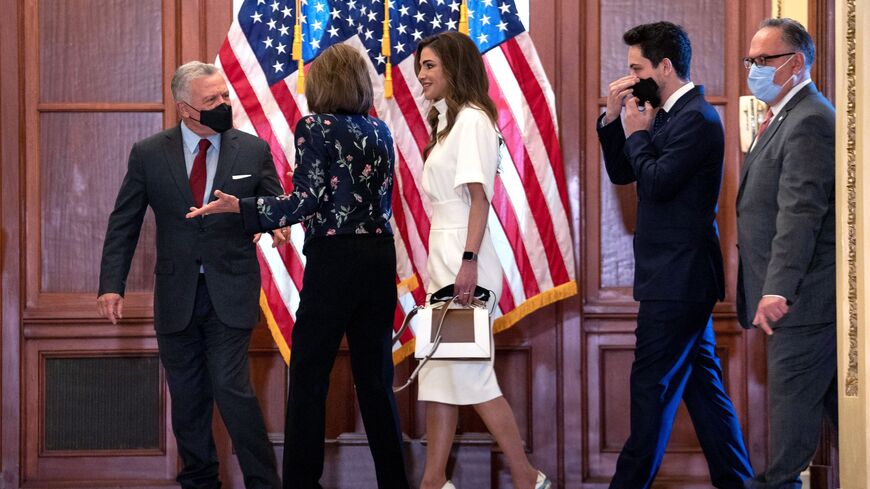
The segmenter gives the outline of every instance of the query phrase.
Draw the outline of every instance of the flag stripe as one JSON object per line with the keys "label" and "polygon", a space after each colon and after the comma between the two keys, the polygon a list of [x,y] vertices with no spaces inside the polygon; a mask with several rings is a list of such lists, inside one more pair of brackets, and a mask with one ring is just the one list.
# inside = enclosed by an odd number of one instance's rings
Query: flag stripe
{"label": "flag stripe", "polygon": [[[394,229],[394,233],[399,235],[403,244],[406,253],[409,258],[413,257],[414,254],[410,248],[410,242],[408,238],[408,229],[404,226],[397,226],[398,229]],[[395,221],[400,222],[405,222],[405,217],[404,210],[400,202],[396,202],[399,200],[398,193],[394,188],[393,195],[393,212]],[[420,277],[417,265],[412,258],[410,262],[414,276]],[[415,298],[419,297],[415,294]]]}
{"label": "flag stripe", "polygon": [[507,60],[521,87],[527,103],[544,139],[544,143],[557,181],[563,183],[559,188],[561,201],[565,209],[569,209],[562,159],[557,134],[551,113],[542,89],[516,39],[511,39],[500,46]]}
{"label": "flag stripe", "polygon": [[284,171],[289,167],[285,153],[281,150],[272,128],[261,107],[258,99],[236,59],[229,42],[225,41],[222,46],[220,52],[221,64],[225,74],[232,85],[256,131],[258,136],[269,144],[276,167]]}
{"label": "flag stripe", "polygon": [[492,205],[504,230],[513,251],[522,280],[523,288],[527,297],[535,295],[539,292],[538,284],[535,278],[533,268],[528,256],[521,231],[507,195],[507,192],[500,177],[497,177],[494,185]]}
{"label": "flag stripe", "polygon": [[420,200],[420,193],[407,165],[406,160],[402,154],[398,152],[399,158],[397,158],[396,170],[401,179],[400,186],[401,193],[407,203],[417,229],[420,239],[428,255],[428,237],[430,226],[429,219],[422,207]]}
{"label": "flag stripe", "polygon": [[[573,251],[569,232],[559,232],[570,228],[567,210],[560,204],[559,187],[542,141],[541,131],[535,122],[527,105],[523,104],[524,98],[522,90],[515,77],[502,75],[511,72],[502,50],[491,50],[486,55],[487,61],[495,75],[503,96],[506,114],[509,114],[516,123],[526,147],[529,159],[525,162],[531,165],[535,173],[529,178],[535,178],[548,205],[546,216],[554,229],[556,246],[546,250],[551,259],[555,256],[566,265],[570,277],[573,269]],[[512,199],[517,196],[512,193]]]}
{"label": "flag stripe", "polygon": [[301,290],[303,282],[304,269],[304,265],[297,254],[297,248],[288,246],[280,246],[276,248],[276,250],[281,258],[282,263],[284,264],[297,290]]}
{"label": "flag stripe", "polygon": [[552,282],[561,283],[568,280],[568,276],[564,261],[560,253],[548,207],[522,136],[515,119],[510,115],[510,109],[498,84],[490,72],[491,79],[490,94],[499,109],[499,126],[514,163],[513,167],[518,174],[520,182],[524,183],[525,196],[528,201],[531,216],[537,226],[538,236],[544,246],[535,248],[540,254],[544,255],[544,259],[549,265],[549,273]]}
{"label": "flag stripe", "polygon": [[400,66],[395,66],[392,71],[393,73],[393,82],[394,98],[402,113],[421,154],[428,143],[430,137],[427,131],[427,125],[413,96],[405,78],[405,73]]}
{"label": "flag stripe", "polygon": [[510,290],[510,285],[506,277],[503,280],[503,284],[502,288],[503,292],[499,302],[499,308],[503,311],[509,311],[515,309],[515,303],[511,294],[505,292]]}

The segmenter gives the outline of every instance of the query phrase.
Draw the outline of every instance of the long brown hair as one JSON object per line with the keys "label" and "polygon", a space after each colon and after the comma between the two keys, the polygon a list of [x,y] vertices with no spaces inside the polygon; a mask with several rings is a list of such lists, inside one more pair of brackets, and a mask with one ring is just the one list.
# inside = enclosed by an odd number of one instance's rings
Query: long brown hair
{"label": "long brown hair", "polygon": [[415,72],[419,75],[421,51],[428,46],[440,60],[447,84],[447,89],[444,98],[447,105],[447,126],[438,133],[438,110],[433,106],[429,111],[427,118],[432,130],[430,141],[424,149],[424,156],[428,156],[429,151],[438,142],[443,140],[453,127],[459,110],[466,105],[472,105],[484,111],[490,118],[494,126],[497,126],[498,112],[495,104],[488,94],[489,82],[480,52],[475,44],[467,35],[456,32],[445,32],[425,39],[418,44],[415,54]]}

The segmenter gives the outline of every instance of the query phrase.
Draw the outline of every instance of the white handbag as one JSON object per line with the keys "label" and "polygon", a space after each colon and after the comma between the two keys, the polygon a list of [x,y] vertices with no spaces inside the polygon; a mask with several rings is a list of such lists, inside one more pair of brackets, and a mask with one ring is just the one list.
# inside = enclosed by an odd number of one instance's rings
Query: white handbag
{"label": "white handbag", "polygon": [[416,315],[415,340],[415,356],[419,363],[405,384],[393,390],[397,392],[409,386],[415,379],[423,365],[432,360],[450,360],[477,361],[490,360],[492,353],[492,337],[490,312],[485,305],[490,293],[484,289],[477,288],[475,297],[469,306],[460,306],[454,303],[455,296],[444,296],[444,292],[452,295],[452,285],[433,294],[428,304],[416,307],[407,314],[401,328],[393,337],[394,342],[398,340],[409,326],[411,319]]}
{"label": "white handbag", "polygon": [[416,314],[418,318],[415,334],[415,357],[419,360],[438,359],[461,360],[478,360],[489,359],[491,355],[491,324],[489,314],[485,306],[458,307],[451,301],[419,308]]}

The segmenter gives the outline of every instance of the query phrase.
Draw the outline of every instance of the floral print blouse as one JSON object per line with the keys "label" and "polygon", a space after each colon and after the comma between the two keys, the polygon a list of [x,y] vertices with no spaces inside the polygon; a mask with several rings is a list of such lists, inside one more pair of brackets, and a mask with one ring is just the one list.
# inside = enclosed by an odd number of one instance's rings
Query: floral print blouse
{"label": "floral print blouse", "polygon": [[312,114],[302,118],[296,125],[296,167],[293,177],[294,188],[291,193],[275,197],[258,197],[240,200],[240,207],[246,230],[256,232],[278,228],[302,222],[305,228],[306,242],[315,237],[356,234],[392,235],[390,223],[394,160],[393,140],[390,131],[381,120],[367,115],[325,114]]}

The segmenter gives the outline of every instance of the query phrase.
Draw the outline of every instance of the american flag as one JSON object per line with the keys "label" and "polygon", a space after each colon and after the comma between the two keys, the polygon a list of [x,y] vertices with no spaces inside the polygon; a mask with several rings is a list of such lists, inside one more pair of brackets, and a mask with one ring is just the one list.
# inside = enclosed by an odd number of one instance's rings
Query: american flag
{"label": "american flag", "polygon": [[[308,111],[304,95],[297,93],[298,62],[291,58],[297,15],[304,64],[331,45],[344,42],[362,51],[371,62],[370,73],[375,92],[373,114],[386,122],[393,132],[397,156],[392,219],[398,258],[397,281],[400,298],[395,317],[397,329],[406,311],[425,300],[430,204],[420,187],[423,165],[422,151],[430,137],[426,117],[431,104],[424,99],[414,72],[413,55],[418,41],[442,31],[459,29],[461,10],[467,13],[468,33],[483,54],[490,80],[490,94],[499,109],[499,127],[505,141],[489,216],[489,229],[504,271],[503,292],[495,311],[494,331],[502,331],[536,309],[577,293],[568,212],[568,201],[559,144],[553,92],[513,0],[235,0],[234,20],[215,62],[224,70],[232,93],[235,126],[268,141],[285,191],[293,188],[289,174],[294,165],[294,140],[291,127]],[[305,258],[301,252],[304,236],[301,226],[291,227],[291,245],[273,249],[268,238],[259,242],[262,283],[261,306],[283,358],[289,362],[290,336],[299,302]],[[409,330],[393,349],[396,363],[413,351],[413,333]],[[383,51],[385,9],[389,7],[389,59]],[[385,80],[389,61],[391,82]]]}

